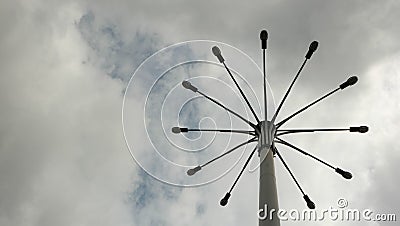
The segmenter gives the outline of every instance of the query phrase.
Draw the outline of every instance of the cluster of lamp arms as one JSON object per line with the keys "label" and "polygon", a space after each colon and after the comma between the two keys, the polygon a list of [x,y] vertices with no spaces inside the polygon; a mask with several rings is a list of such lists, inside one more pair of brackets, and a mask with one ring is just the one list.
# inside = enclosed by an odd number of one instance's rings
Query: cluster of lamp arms
{"label": "cluster of lamp arms", "polygon": [[[289,134],[298,133],[326,132],[339,131],[345,131],[363,133],[368,132],[368,126],[361,126],[345,128],[289,129],[278,129],[292,118],[319,102],[338,91],[346,88],[355,84],[358,80],[357,76],[352,76],[336,88],[277,123],[274,122],[281,108],[299,75],[306,63],[311,57],[318,47],[318,41],[313,41],[310,45],[308,51],[302,64],[285,94],[273,116],[271,121],[267,121],[266,77],[265,54],[267,47],[268,32],[263,29],[260,34],[261,44],[263,55],[264,94],[265,120],[261,122],[250,103],[226,64],[221,52],[217,46],[212,47],[212,51],[220,63],[222,63],[232,80],[235,84],[252,113],[258,124],[255,124],[206,94],[202,92],[188,81],[183,81],[182,86],[187,89],[199,94],[245,122],[252,128],[251,130],[227,129],[211,129],[191,128],[173,127],[172,132],[177,134],[191,132],[210,132],[233,133],[252,135],[252,138],[238,145],[205,163],[192,168],[187,171],[187,175],[191,176],[193,175],[209,164],[229,154],[235,150],[247,144],[258,141],[259,143],[261,138],[266,135],[265,125],[268,124],[269,128],[268,132],[271,137],[267,148],[271,149],[280,159],[301,192],[306,203],[310,209],[314,209],[315,205],[308,196],[304,192],[299,183],[275,146],[275,143],[283,144],[305,155],[310,157],[331,168],[337,173],[341,175],[346,179],[351,179],[353,175],[349,172],[341,169],[330,164],[292,144],[282,139],[281,136]],[[256,146],[246,161],[234,183],[229,191],[220,202],[222,206],[226,205],[233,189],[258,147]]]}

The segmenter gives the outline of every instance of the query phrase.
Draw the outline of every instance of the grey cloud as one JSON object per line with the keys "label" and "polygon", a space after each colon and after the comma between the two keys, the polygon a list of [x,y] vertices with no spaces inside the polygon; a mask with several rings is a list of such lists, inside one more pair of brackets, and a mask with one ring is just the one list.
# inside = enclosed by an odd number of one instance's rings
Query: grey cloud
{"label": "grey cloud", "polygon": [[[130,198],[133,204],[133,211],[138,215],[140,215],[140,211],[147,206],[149,206],[155,200],[165,199],[166,201],[171,202],[176,201],[179,196],[181,192],[182,188],[171,186],[156,180],[142,170],[138,172],[140,180],[135,181],[134,188],[130,195]],[[137,224],[140,224],[139,220]]]}
{"label": "grey cloud", "polygon": [[[398,73],[394,70],[371,71],[373,66],[389,60],[395,66],[398,59],[391,56],[399,52],[398,2],[350,1],[257,1],[252,3],[227,1],[211,2],[197,2],[177,1],[165,3],[144,1],[45,3],[3,3],[1,9],[1,52],[0,101],[2,105],[0,174],[1,184],[0,221],[2,225],[20,225],[28,222],[32,225],[69,225],[74,224],[95,225],[205,225],[244,225],[255,221],[252,212],[256,209],[257,175],[245,175],[235,192],[233,200],[227,208],[220,208],[217,201],[234,178],[238,167],[221,180],[207,187],[181,190],[167,187],[141,173],[134,167],[124,146],[120,129],[120,114],[121,92],[132,71],[149,55],[169,43],[192,39],[213,39],[233,44],[260,61],[258,32],[264,27],[270,31],[268,66],[270,82],[279,101],[301,61],[311,40],[319,40],[321,45],[302,75],[281,116],[289,114],[298,107],[346,79],[349,73],[360,74],[360,82],[355,88],[332,98],[323,105],[291,122],[290,126],[304,126],[308,123],[319,126],[366,122],[372,129],[364,138],[333,135],[293,138],[295,142],[333,162],[350,167],[358,177],[346,184],[326,170],[298,160],[297,155],[286,154],[301,181],[319,201],[317,206],[327,206],[338,196],[345,194],[361,207],[370,206],[376,210],[399,212],[395,202],[399,197],[394,190],[399,186],[395,178],[397,155],[397,81]],[[304,204],[280,164],[276,164],[281,206],[287,208],[303,208]],[[319,225],[321,222],[302,222],[297,225]],[[341,225],[353,225],[353,222],[340,222]],[[129,189],[133,197],[126,198]],[[382,68],[391,68],[386,63]],[[385,132],[392,131],[392,137]],[[337,150],[337,143],[343,149]],[[120,201],[128,199],[128,204]]]}
{"label": "grey cloud", "polygon": [[93,52],[94,56],[91,56],[83,62],[93,64],[101,68],[109,75],[113,78],[117,78],[127,83],[134,71],[139,65],[143,61],[160,48],[158,38],[156,34],[149,34],[137,31],[126,40],[124,38],[121,34],[121,32],[115,24],[98,24],[95,16],[93,12],[88,12],[82,16],[76,24],[77,27],[83,38]]}
{"label": "grey cloud", "polygon": [[[107,225],[111,224],[124,225],[131,225],[132,218],[128,211],[128,206],[124,203],[129,183],[134,177],[134,168],[130,163],[122,138],[120,123],[121,84],[100,74],[97,69],[81,64],[86,54],[73,24],[75,9],[67,4],[59,11],[62,15],[54,14],[54,10],[39,8],[27,3],[22,7],[14,7],[23,15],[15,21],[9,33],[4,34],[1,46],[1,93],[2,117],[0,121],[1,126],[0,191],[0,225]],[[35,21],[36,14],[42,14],[40,18],[51,18],[53,19]]]}

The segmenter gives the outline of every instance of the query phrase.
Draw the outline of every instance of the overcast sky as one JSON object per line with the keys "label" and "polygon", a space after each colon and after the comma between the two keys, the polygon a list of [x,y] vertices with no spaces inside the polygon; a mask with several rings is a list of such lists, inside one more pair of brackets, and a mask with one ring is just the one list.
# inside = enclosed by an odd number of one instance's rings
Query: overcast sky
{"label": "overcast sky", "polygon": [[[156,91],[147,97],[146,86],[155,82],[155,77],[136,77],[129,107],[135,110],[130,126],[142,128],[146,122],[146,131],[131,131],[136,141],[134,151],[159,178],[152,177],[134,161],[125,143],[122,129],[121,116],[123,97],[133,73],[144,60],[160,49],[183,41],[203,39],[223,42],[240,49],[261,65],[259,33],[263,28],[269,30],[268,53],[268,78],[275,100],[279,101],[302,62],[311,41],[318,40],[320,45],[301,75],[280,115],[280,119],[329,91],[354,74],[360,78],[356,85],[339,93],[288,123],[286,128],[305,127],[341,127],[368,125],[371,130],[366,134],[310,134],[287,136],[287,140],[335,165],[351,171],[354,177],[349,182],[322,165],[283,147],[278,146],[306,192],[316,204],[317,210],[336,206],[339,197],[348,200],[349,208],[370,209],[376,213],[394,213],[400,217],[397,173],[400,157],[399,138],[400,86],[400,3],[396,1],[291,1],[287,0],[255,1],[129,1],[125,0],[105,1],[4,1],[0,3],[0,202],[0,225],[129,225],[133,226],[156,225],[257,225],[258,193],[258,173],[245,172],[226,207],[220,207],[219,201],[230,187],[244,160],[218,181],[197,187],[185,188],[167,183],[197,184],[196,179],[190,180],[185,175],[186,168],[168,168],[147,154],[159,149],[182,165],[193,165],[221,152],[220,145],[225,150],[245,140],[236,136],[217,138],[209,149],[196,153],[195,160],[188,158],[186,152],[174,151],[168,138],[185,147],[200,147],[213,140],[213,136],[185,137],[170,134],[171,123],[211,126],[216,122],[223,126],[244,126],[225,112],[213,107],[203,99],[196,98],[178,112],[172,108],[196,96],[176,86],[182,79],[195,78],[201,71],[213,72],[221,86],[233,87],[228,77],[218,77],[220,68],[212,64],[183,68],[158,80]],[[301,195],[280,162],[275,163],[280,207],[289,210],[306,208]],[[210,78],[197,79],[197,84],[242,113],[246,113],[236,91],[210,86]],[[201,55],[190,47],[174,52],[170,61],[165,60],[154,66],[153,76],[169,63],[179,63]],[[247,156],[252,146],[239,152],[233,157],[215,164],[210,177],[200,176],[198,180],[207,180],[230,167],[243,154]],[[395,225],[396,222],[283,222],[282,225]],[[233,63],[241,59],[226,45],[220,44],[235,69],[248,68],[251,63]],[[260,88],[258,77],[244,74],[252,88]],[[144,101],[149,101],[150,108],[142,108]],[[170,90],[173,100],[165,101]],[[255,89],[256,96],[262,94],[261,90]],[[177,73],[190,72],[179,77]],[[258,100],[252,95],[252,104]],[[165,109],[159,108],[165,102]],[[160,128],[159,120],[165,133]]]}

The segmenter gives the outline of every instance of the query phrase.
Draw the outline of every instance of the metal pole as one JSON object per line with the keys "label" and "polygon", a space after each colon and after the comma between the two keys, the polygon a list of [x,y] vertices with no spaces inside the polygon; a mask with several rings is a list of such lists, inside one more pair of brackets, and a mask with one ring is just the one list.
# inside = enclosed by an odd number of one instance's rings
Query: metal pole
{"label": "metal pole", "polygon": [[259,201],[259,226],[280,226],[280,222],[277,216],[277,211],[279,210],[277,192],[274,163],[273,154],[272,150],[264,148],[263,150],[260,150],[260,170]]}

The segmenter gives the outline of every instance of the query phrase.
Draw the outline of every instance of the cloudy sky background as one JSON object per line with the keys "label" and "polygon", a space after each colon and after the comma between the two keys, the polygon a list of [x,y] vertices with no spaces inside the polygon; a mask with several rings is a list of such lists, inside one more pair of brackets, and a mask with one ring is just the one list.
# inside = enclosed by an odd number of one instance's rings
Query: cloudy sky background
{"label": "cloudy sky background", "polygon": [[[354,178],[349,182],[317,163],[281,147],[283,154],[306,191],[320,209],[336,206],[337,198],[346,198],[351,208],[369,208],[378,213],[395,213],[400,216],[398,187],[399,183],[396,179],[397,163],[400,159],[398,139],[400,69],[399,20],[400,3],[396,1],[278,1],[231,2],[177,1],[161,2],[139,1],[1,1],[0,6],[0,101],[1,105],[0,130],[0,225],[257,225],[258,173],[245,173],[235,190],[228,206],[222,209],[218,203],[233,181],[240,167],[237,167],[221,180],[202,187],[184,189],[162,183],[147,175],[132,159],[125,145],[121,123],[121,110],[123,95],[132,73],[142,61],[159,49],[178,42],[195,39],[207,39],[225,42],[245,51],[261,66],[258,31],[267,28],[270,34],[268,60],[269,81],[277,101],[281,99],[293,75],[297,70],[311,41],[319,40],[320,47],[304,70],[280,116],[287,115],[335,87],[353,74],[359,75],[359,84],[342,92],[288,123],[287,127],[337,127],[366,124],[371,127],[369,134],[320,134],[291,136],[288,140],[332,163],[352,171]],[[280,163],[276,162],[280,208],[306,208],[301,195]],[[395,225],[396,223],[360,222],[327,222],[323,225]],[[282,225],[321,225],[321,222],[283,222]]]}

